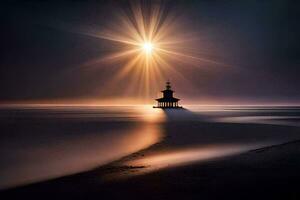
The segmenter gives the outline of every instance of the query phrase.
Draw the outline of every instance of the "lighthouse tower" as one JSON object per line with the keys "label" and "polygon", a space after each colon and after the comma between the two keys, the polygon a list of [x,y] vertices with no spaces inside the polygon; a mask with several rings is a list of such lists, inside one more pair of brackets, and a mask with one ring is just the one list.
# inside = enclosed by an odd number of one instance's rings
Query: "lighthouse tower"
{"label": "lighthouse tower", "polygon": [[180,99],[173,97],[174,90],[171,90],[171,86],[169,81],[167,81],[166,84],[166,89],[160,92],[162,92],[164,97],[156,99],[157,103],[157,106],[154,106],[154,108],[183,108],[177,104]]}

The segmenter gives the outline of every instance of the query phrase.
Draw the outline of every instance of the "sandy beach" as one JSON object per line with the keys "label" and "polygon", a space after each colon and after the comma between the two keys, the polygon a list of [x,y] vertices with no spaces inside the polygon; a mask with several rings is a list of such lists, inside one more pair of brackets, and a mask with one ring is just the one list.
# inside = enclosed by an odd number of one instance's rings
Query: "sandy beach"
{"label": "sandy beach", "polygon": [[[3,137],[10,146],[1,150],[4,159],[1,163],[1,196],[6,198],[57,199],[178,199],[298,199],[300,194],[297,190],[299,181],[300,129],[299,117],[300,109],[292,107],[209,107],[191,106],[185,109],[172,110],[174,109],[158,110],[147,107],[123,108],[95,108],[88,110],[80,108],[39,108],[31,109],[10,108],[2,109],[1,114],[2,120],[1,124],[2,130],[7,130],[15,123],[23,123],[27,133],[31,130],[40,131],[49,131],[49,127],[57,127],[55,135],[47,134],[47,144],[42,143],[40,138],[34,144],[30,143],[33,153],[37,147],[43,150],[41,154],[30,153],[30,149],[26,149],[28,154],[36,157],[29,159],[18,159],[24,154],[12,149],[13,145],[27,145],[18,143],[9,136]],[[56,144],[59,140],[61,145],[50,145],[49,140]],[[11,167],[13,163],[17,163],[17,167]],[[18,134],[21,130],[17,130],[13,133]],[[24,113],[15,115],[16,111]],[[69,131],[74,134],[66,136]],[[28,172],[27,167],[34,170]],[[61,159],[55,159],[59,154]],[[9,156],[4,153],[10,152]],[[59,116],[64,118],[58,120]]]}

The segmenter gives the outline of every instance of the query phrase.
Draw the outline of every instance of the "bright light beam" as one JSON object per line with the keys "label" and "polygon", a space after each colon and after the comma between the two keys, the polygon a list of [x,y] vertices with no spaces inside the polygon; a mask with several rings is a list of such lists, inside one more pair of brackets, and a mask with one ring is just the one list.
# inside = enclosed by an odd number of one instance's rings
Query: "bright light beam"
{"label": "bright light beam", "polygon": [[[175,71],[177,67],[191,65],[189,66],[206,67],[209,65],[222,65],[223,63],[204,58],[198,56],[199,52],[190,52],[191,46],[198,51],[200,47],[205,50],[203,46],[195,43],[199,37],[191,37],[185,33],[189,32],[183,28],[178,26],[177,20],[164,10],[164,6],[156,4],[149,6],[143,6],[139,3],[132,5],[132,6],[130,12],[118,12],[119,16],[117,17],[118,23],[112,23],[112,29],[103,31],[96,33],[89,33],[88,35],[110,41],[115,44],[114,49],[120,44],[119,50],[98,60],[105,62],[110,61],[119,64],[122,62],[120,69],[106,86],[108,91],[112,89],[111,86],[119,85],[115,82],[138,83],[133,86],[130,85],[126,88],[137,87],[131,91],[139,91],[143,92],[138,96],[145,97],[150,97],[145,92],[157,91],[161,86],[164,81],[173,77],[178,77],[179,72]],[[173,66],[175,62],[177,66]]]}
{"label": "bright light beam", "polygon": [[146,52],[147,54],[151,54],[153,50],[154,47],[152,43],[150,42],[146,42],[142,45],[144,46],[142,47],[145,53]]}

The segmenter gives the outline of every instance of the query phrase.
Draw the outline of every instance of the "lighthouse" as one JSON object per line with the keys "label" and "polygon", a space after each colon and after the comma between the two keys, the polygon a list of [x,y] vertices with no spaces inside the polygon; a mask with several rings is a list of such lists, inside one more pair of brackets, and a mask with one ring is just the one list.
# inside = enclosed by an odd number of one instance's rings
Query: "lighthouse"
{"label": "lighthouse", "polygon": [[161,98],[156,99],[157,103],[157,106],[154,106],[154,108],[182,108],[182,107],[178,105],[178,103],[180,99],[173,97],[174,90],[171,90],[171,85],[169,81],[167,81],[166,84],[166,89],[162,91],[163,97]]}

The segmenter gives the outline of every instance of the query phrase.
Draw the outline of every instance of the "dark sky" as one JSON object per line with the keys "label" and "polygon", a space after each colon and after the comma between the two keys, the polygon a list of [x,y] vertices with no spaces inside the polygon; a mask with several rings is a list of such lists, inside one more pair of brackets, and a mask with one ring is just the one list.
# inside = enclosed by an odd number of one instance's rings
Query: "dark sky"
{"label": "dark sky", "polygon": [[[225,100],[257,102],[263,101],[272,102],[300,102],[300,25],[300,6],[299,1],[278,0],[225,0],[221,1],[213,0],[186,0],[184,1],[170,1],[166,3],[172,12],[184,17],[186,26],[191,28],[187,31],[197,31],[200,38],[205,38],[205,47],[209,56],[228,64],[231,67],[220,67],[216,70],[207,70],[191,68],[181,69],[182,74],[193,84],[193,89],[185,89],[186,86],[174,83],[177,92],[183,97],[201,101],[207,99],[218,102]],[[81,34],[73,30],[88,27],[104,27],[111,22],[111,14],[117,11],[116,7],[126,7],[126,1],[25,1],[0,1],[0,19],[1,23],[0,40],[0,101],[4,102],[11,101],[34,100],[104,98],[118,97],[126,84],[117,85],[114,91],[106,92],[105,84],[118,69],[114,66],[104,66],[99,70],[88,70],[80,68],[81,64],[105,54],[112,50],[112,45],[106,41]],[[132,93],[127,96],[133,98],[136,96]]]}

